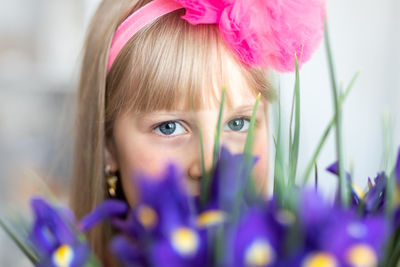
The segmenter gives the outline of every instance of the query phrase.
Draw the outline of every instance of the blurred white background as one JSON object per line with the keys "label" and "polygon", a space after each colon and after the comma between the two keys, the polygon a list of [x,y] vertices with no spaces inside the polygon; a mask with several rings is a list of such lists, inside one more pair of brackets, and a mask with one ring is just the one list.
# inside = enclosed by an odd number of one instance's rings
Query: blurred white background
{"label": "blurred white background", "polygon": [[[338,85],[347,86],[355,73],[360,70],[360,75],[344,105],[343,118],[343,131],[346,166],[348,170],[353,167],[355,184],[364,190],[368,177],[372,178],[385,167],[382,161],[383,155],[383,118],[388,116],[393,127],[392,150],[393,157],[400,145],[400,19],[400,2],[396,0],[372,1],[373,0],[360,1],[328,0],[328,21],[331,46],[333,54]],[[333,100],[329,77],[324,42],[310,62],[305,64],[301,72],[301,134],[299,168],[299,174],[303,174],[308,163],[325,128],[333,115]],[[331,194],[336,185],[336,178],[323,170],[336,160],[334,131],[332,131],[324,148],[318,160],[319,177],[321,187],[326,193]],[[283,75],[281,81],[283,83],[282,98],[284,117],[288,122],[293,91],[294,75]]]}
{"label": "blurred white background", "polygon": [[[82,43],[88,22],[99,1],[95,0],[0,0],[0,193],[0,217],[14,209],[25,211],[30,194],[40,191],[31,178],[36,174],[44,179],[61,198],[66,199],[71,166],[74,102]],[[393,128],[393,156],[400,143],[400,2],[396,0],[328,0],[328,12],[331,41],[338,82],[347,85],[354,73],[360,69],[360,75],[344,107],[344,143],[347,168],[353,162],[355,182],[363,189],[368,177],[374,177],[377,171],[384,167],[381,158],[383,154],[383,113],[391,115]],[[301,69],[301,136],[299,174],[303,173],[321,135],[333,114],[332,101],[324,44],[320,48],[310,62]],[[337,180],[322,169],[335,161],[334,134],[331,134],[318,160],[321,189],[330,194],[335,187]],[[29,262],[24,259],[6,235],[0,230],[0,266],[29,266]],[[293,85],[293,75],[281,75],[283,119],[287,129]]]}

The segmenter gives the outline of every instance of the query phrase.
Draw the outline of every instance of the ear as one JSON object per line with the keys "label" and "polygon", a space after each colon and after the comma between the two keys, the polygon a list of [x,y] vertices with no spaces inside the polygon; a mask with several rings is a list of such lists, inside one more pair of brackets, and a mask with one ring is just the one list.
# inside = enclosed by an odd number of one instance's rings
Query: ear
{"label": "ear", "polygon": [[110,167],[110,171],[114,172],[118,170],[119,168],[117,157],[117,152],[115,143],[112,138],[106,140],[106,142],[104,152],[105,166],[109,166]]}

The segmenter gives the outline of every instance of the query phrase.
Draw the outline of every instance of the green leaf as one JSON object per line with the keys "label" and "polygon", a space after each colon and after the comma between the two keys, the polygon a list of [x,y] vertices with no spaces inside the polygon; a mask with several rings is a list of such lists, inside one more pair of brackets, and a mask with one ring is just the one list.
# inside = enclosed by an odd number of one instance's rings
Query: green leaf
{"label": "green leaf", "polygon": [[[216,165],[218,158],[219,158],[220,144],[221,125],[225,99],[226,90],[223,86],[222,93],[221,101],[220,103],[218,119],[216,129],[213,151],[213,160],[212,169],[210,170],[210,174],[206,175],[203,180],[201,193],[200,200],[202,205],[205,205],[207,203],[209,195],[209,187],[211,183],[212,175],[212,173]],[[203,162],[204,165],[204,156],[202,160]],[[205,167],[204,170],[201,170],[205,172]]]}
{"label": "green leaf", "polygon": [[318,168],[317,164],[315,164],[314,173],[314,175],[315,179],[314,177],[315,184],[314,182],[315,188],[315,190],[318,190],[318,177],[319,179],[318,172]]}
{"label": "green leaf", "polygon": [[201,160],[201,165],[202,177],[205,177],[207,175],[205,167],[204,150],[204,146],[202,132],[200,127],[197,127],[199,135],[200,141]]}
{"label": "green leaf", "polygon": [[383,161],[382,163],[384,167],[385,173],[390,173],[392,170],[395,164],[395,160],[393,148],[395,147],[393,140],[394,140],[393,135],[393,121],[392,117],[390,113],[386,111],[382,114],[383,136],[383,149],[384,147]]}
{"label": "green leaf", "polygon": [[249,128],[244,148],[244,160],[239,167],[240,171],[238,172],[241,173],[244,167],[245,172],[245,176],[246,182],[244,188],[239,188],[235,194],[234,203],[234,208],[232,217],[235,222],[239,217],[240,208],[239,210],[240,205],[243,201],[243,197],[245,196],[245,193],[250,193],[247,195],[252,197],[256,195],[256,190],[253,179],[252,180],[251,173],[252,151],[254,140],[254,130],[256,118],[257,111],[261,95],[262,94],[258,94],[253,109],[252,116],[250,122]]}
{"label": "green leaf", "polygon": [[253,109],[247,136],[246,139],[244,150],[244,152],[247,156],[247,154],[252,154],[252,152],[254,141],[254,130],[256,118],[257,111],[259,103],[261,97],[261,93],[259,93],[256,99]]}
{"label": "green leaf", "polygon": [[214,143],[213,156],[213,167],[215,166],[218,159],[219,158],[220,144],[221,125],[223,112],[225,99],[226,90],[223,86],[221,101],[219,109],[218,121],[217,122],[215,139]]}
{"label": "green leaf", "polygon": [[0,218],[0,226],[14,242],[21,251],[22,252],[23,252],[30,261],[35,265],[37,264],[39,260],[34,251],[26,245],[26,240],[21,239],[18,235],[11,230],[4,221],[4,220]]}
{"label": "green leaf", "polygon": [[256,99],[256,101],[253,109],[249,127],[247,135],[244,149],[245,159],[246,176],[248,189],[250,189],[250,191],[253,195],[256,192],[252,191],[256,188],[255,187],[253,179],[250,177],[251,171],[252,153],[254,141],[254,129],[256,120],[256,116],[259,103],[261,97],[261,93],[259,93]]}
{"label": "green leaf", "polygon": [[294,186],[295,182],[297,167],[299,148],[300,125],[300,83],[299,72],[297,58],[295,55],[296,73],[295,90],[295,127],[293,141],[292,139],[290,140],[289,163],[289,171],[290,169],[289,178],[289,186]]}
{"label": "green leaf", "polygon": [[91,253],[88,260],[85,265],[85,267],[96,267],[101,266],[100,262],[97,258],[93,253]]}
{"label": "green leaf", "polygon": [[393,210],[396,208],[396,203],[395,205],[396,199],[396,193],[395,191],[397,186],[396,183],[394,168],[388,175],[388,181],[386,185],[386,189],[385,191],[387,195],[387,203],[385,206],[385,212],[387,216],[392,218],[394,214]]}
{"label": "green leaf", "polygon": [[214,231],[216,231],[216,233],[214,233],[215,237],[215,260],[216,266],[221,266],[223,265],[223,261],[225,252],[224,246],[225,248],[225,241],[224,243],[225,238],[224,227],[221,223],[221,225],[216,226]]}
{"label": "green leaf", "polygon": [[387,113],[383,118],[383,127],[384,145],[383,143],[384,151],[384,155],[383,159],[385,167],[384,168],[386,174],[388,174],[388,181],[386,184],[386,192],[387,204],[385,207],[385,211],[387,216],[392,217],[393,215],[393,210],[396,205],[396,193],[395,191],[397,186],[395,176],[395,167],[396,163],[392,154],[393,144],[393,137],[392,135],[393,131],[392,122],[390,117]]}
{"label": "green leaf", "polygon": [[344,207],[348,207],[350,203],[350,191],[347,184],[346,179],[344,167],[344,155],[342,137],[342,109],[340,103],[339,95],[337,88],[334,67],[332,55],[330,46],[327,22],[325,20],[325,44],[328,62],[333,97],[336,117],[336,149],[338,162],[339,172],[339,190],[341,202]]}
{"label": "green leaf", "polygon": [[278,96],[277,111],[278,115],[277,122],[277,134],[276,132],[277,138],[274,138],[275,149],[274,172],[274,183],[273,194],[278,200],[282,207],[285,198],[284,193],[285,195],[286,190],[284,170],[283,153],[282,145],[281,140],[281,119],[280,90],[279,86]]}
{"label": "green leaf", "polygon": [[380,266],[385,267],[395,267],[399,266],[400,254],[400,228],[398,227],[397,227],[390,237],[390,238],[385,247],[386,247],[385,255],[383,258],[382,264],[380,264]]}
{"label": "green leaf", "polygon": [[205,169],[204,150],[204,146],[201,128],[198,125],[197,127],[198,131],[200,140],[201,160],[201,165],[202,175],[203,179],[201,179],[201,187],[200,196],[201,204],[205,204],[206,200],[207,200],[208,188],[208,182],[210,173],[207,173]]}
{"label": "green leaf", "polygon": [[296,96],[296,89],[295,87],[293,91],[292,102],[290,115],[289,130],[289,146],[290,148],[292,143],[293,137],[293,132],[292,134],[293,124],[293,120],[295,108]]}

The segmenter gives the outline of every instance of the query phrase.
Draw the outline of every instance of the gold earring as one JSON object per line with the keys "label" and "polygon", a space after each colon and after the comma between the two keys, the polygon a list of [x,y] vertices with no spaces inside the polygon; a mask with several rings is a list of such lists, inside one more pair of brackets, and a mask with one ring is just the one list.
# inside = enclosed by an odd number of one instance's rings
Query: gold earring
{"label": "gold earring", "polygon": [[107,186],[107,190],[110,197],[114,197],[116,196],[117,186],[118,177],[116,176],[115,172],[112,172],[110,167],[108,164],[105,169],[105,173]]}

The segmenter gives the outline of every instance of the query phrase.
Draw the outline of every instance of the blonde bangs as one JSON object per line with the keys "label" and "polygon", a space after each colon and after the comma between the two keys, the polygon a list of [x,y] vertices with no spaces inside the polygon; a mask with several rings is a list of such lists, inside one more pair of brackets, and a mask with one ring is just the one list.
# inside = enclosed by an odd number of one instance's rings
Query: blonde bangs
{"label": "blonde bangs", "polygon": [[269,99],[271,88],[263,69],[255,67],[248,69],[234,56],[221,37],[217,25],[192,25],[181,18],[185,11],[181,9],[160,18],[137,33],[121,51],[107,77],[106,98],[106,133],[111,134],[112,123],[120,112],[126,111],[143,112],[149,112],[157,110],[192,109],[206,108],[218,105],[222,92],[222,88],[226,87],[226,104],[230,105],[230,88],[239,87],[248,87],[256,94],[261,93],[265,99]]}

